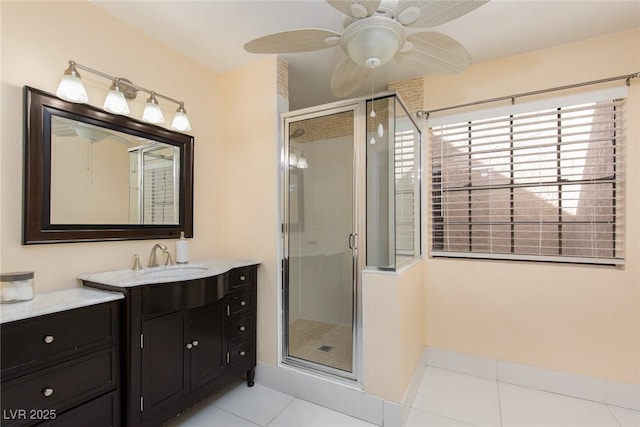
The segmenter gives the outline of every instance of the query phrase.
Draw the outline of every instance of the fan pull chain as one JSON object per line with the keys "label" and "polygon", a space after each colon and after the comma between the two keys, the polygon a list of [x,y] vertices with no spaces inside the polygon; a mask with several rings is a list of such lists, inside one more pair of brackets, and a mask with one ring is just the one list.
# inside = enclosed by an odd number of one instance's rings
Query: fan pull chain
{"label": "fan pull chain", "polygon": [[89,141],[88,145],[87,154],[87,169],[89,173],[89,183],[92,184],[94,183],[93,174],[93,141]]}
{"label": "fan pull chain", "polygon": [[[373,66],[371,69],[371,88],[372,92],[371,101],[371,109],[370,116],[372,119],[377,116],[374,110],[374,72],[375,68]],[[376,142],[375,137],[371,136],[369,143],[373,146]],[[371,121],[371,132],[373,136],[374,130],[374,125],[373,120],[372,120]]]}

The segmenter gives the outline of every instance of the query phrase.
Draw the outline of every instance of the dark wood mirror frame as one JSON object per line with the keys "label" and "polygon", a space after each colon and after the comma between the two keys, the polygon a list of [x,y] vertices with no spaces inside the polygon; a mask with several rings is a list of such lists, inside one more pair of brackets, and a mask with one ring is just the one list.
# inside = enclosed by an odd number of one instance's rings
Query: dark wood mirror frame
{"label": "dark wood mirror frame", "polygon": [[[193,237],[193,155],[194,137],[176,132],[125,116],[115,115],[89,105],[68,102],[40,90],[25,86],[24,91],[24,166],[23,211],[23,244],[31,244],[99,241],[177,238],[183,230],[186,237]],[[170,225],[138,224],[50,224],[51,182],[51,112],[57,115],[67,116],[98,126],[144,138],[158,141],[178,147],[180,151],[180,164],[179,223]]]}

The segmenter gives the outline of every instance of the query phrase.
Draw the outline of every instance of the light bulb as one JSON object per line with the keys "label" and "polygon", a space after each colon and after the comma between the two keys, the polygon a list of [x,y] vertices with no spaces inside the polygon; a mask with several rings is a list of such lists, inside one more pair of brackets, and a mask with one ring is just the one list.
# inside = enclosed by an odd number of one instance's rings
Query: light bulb
{"label": "light bulb", "polygon": [[69,61],[69,66],[65,71],[57,89],[56,94],[59,97],[70,102],[79,103],[84,103],[88,102],[88,96],[85,88],[82,82],[81,77],[77,70],[73,61]]}
{"label": "light bulb", "polygon": [[300,156],[297,162],[297,168],[302,169],[306,169],[308,168],[308,164],[306,159],[304,156]]}
{"label": "light bulb", "polygon": [[191,126],[183,103],[181,103],[177,110],[172,123],[172,128],[179,131],[191,131]]}
{"label": "light bulb", "polygon": [[146,103],[143,113],[142,119],[147,122],[157,124],[164,123],[165,120],[162,112],[158,104],[158,102],[155,96],[155,92],[151,92],[151,94]]}
{"label": "light bulb", "polygon": [[290,152],[289,157],[289,165],[295,167],[297,166],[298,160],[298,159],[295,153],[294,152]]}
{"label": "light bulb", "polygon": [[111,86],[104,103],[103,108],[107,111],[115,114],[124,115],[129,114],[130,111],[127,102],[123,93],[120,89],[118,79],[116,79]]}

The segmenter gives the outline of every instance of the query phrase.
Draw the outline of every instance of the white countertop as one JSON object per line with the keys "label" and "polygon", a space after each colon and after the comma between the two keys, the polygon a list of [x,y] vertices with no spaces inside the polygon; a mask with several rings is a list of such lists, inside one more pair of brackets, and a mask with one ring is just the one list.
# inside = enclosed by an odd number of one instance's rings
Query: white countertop
{"label": "white countertop", "polygon": [[72,288],[54,291],[38,293],[36,291],[33,300],[17,302],[6,304],[0,304],[0,323],[5,323],[48,314],[112,301],[125,298],[123,294],[119,292],[113,292],[80,287]]}
{"label": "white countertop", "polygon": [[198,279],[222,274],[234,268],[259,264],[259,262],[245,259],[230,259],[216,258],[191,261],[187,264],[177,264],[169,266],[164,266],[148,268],[144,268],[141,270],[126,269],[84,274],[77,277],[81,280],[107,285],[124,288],[133,287],[142,285]]}

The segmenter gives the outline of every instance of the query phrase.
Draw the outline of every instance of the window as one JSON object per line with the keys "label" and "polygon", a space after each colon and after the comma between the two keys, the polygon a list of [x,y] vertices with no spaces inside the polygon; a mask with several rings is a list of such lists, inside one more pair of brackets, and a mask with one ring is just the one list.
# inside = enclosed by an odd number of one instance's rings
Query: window
{"label": "window", "polygon": [[437,125],[430,122],[431,152],[431,220],[432,255],[486,258],[537,260],[610,264],[622,264],[624,257],[622,217],[624,106],[624,99],[593,102],[568,103],[557,101],[554,107],[467,119],[461,122]]}
{"label": "window", "polygon": [[[417,243],[415,238],[419,233],[419,225],[416,220],[419,212],[417,212],[419,200],[418,171],[418,164],[417,157],[419,148],[417,139],[419,135],[415,130],[411,129],[396,130],[395,137],[395,187],[396,245],[396,254],[406,256],[415,256]],[[418,232],[415,231],[418,226]]]}
{"label": "window", "polygon": [[178,223],[177,200],[176,187],[177,189],[177,175],[174,169],[174,163],[175,147],[153,149],[146,151],[142,151],[143,157],[143,183],[142,187],[144,224],[171,224]]}

